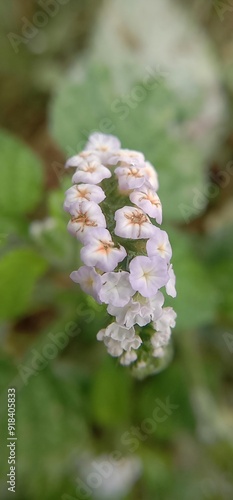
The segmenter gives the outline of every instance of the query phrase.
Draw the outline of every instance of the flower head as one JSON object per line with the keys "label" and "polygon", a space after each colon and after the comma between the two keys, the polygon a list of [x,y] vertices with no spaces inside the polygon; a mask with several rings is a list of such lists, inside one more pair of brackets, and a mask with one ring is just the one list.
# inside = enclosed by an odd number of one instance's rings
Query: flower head
{"label": "flower head", "polygon": [[171,334],[171,330],[175,325],[176,314],[171,307],[164,307],[164,293],[176,297],[175,283],[176,279],[171,262],[172,250],[167,233],[156,226],[162,223],[162,205],[157,193],[159,185],[157,173],[141,152],[121,149],[120,141],[115,136],[95,133],[89,137],[85,150],[67,160],[66,167],[76,167],[72,180],[73,184],[66,192],[64,210],[72,215],[67,228],[83,245],[79,253],[84,265],[71,273],[71,279],[80,285],[81,289],[93,297],[97,302],[106,304],[108,313],[112,318],[112,323],[97,333],[97,340],[102,341],[111,356],[118,358],[120,364],[130,367],[132,373],[140,377],[153,373],[153,368],[158,369],[159,358],[164,358]]}

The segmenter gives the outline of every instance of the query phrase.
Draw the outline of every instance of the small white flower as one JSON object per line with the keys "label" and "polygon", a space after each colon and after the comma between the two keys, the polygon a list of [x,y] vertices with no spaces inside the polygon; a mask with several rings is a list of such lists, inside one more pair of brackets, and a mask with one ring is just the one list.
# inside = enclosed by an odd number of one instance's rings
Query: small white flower
{"label": "small white flower", "polygon": [[117,324],[113,322],[105,329],[100,330],[97,335],[97,339],[104,342],[107,348],[109,353],[116,357],[122,354],[123,350],[128,351],[132,349],[138,349],[142,342],[139,336],[135,335],[135,330],[132,328],[128,329]]}
{"label": "small white flower", "polygon": [[166,290],[167,294],[174,298],[175,298],[177,294],[176,289],[176,277],[173,268],[172,264],[170,264],[170,266],[168,268],[169,281],[168,282],[166,285]]}
{"label": "small white flower", "polygon": [[102,202],[105,198],[105,194],[101,187],[91,184],[78,184],[80,185],[75,185],[69,188],[66,192],[66,196],[64,206],[65,211],[69,211],[71,206],[76,202],[89,201],[93,201],[98,204]]}
{"label": "small white flower", "polygon": [[174,328],[176,324],[176,319],[177,315],[174,310],[170,307],[163,308],[163,312],[161,316],[153,323],[154,327],[157,332],[164,332],[170,334],[171,330],[171,328]]}
{"label": "small white flower", "polygon": [[116,227],[114,231],[117,236],[120,236],[125,238],[138,239],[151,238],[154,234],[155,228],[146,214],[140,209],[135,207],[126,206],[121,209],[118,209],[115,214]]}
{"label": "small white flower", "polygon": [[107,347],[107,351],[111,356],[115,357],[119,357],[123,352],[123,348],[120,341],[112,339],[111,337],[104,337],[103,341],[106,347]]}
{"label": "small white flower", "polygon": [[91,151],[82,151],[82,152],[78,154],[73,156],[66,161],[65,167],[66,169],[72,167],[72,168],[76,168],[78,167],[86,161],[87,161],[90,159],[94,159],[99,160],[98,156],[93,152]]}
{"label": "small white flower", "polygon": [[124,307],[116,307],[110,304],[109,304],[107,309],[109,314],[116,317],[117,322],[127,328],[129,328],[136,324],[142,327],[151,322],[159,318],[162,314],[162,308],[164,301],[163,295],[160,291],[152,298],[146,298],[138,295],[136,300],[132,298]]}
{"label": "small white flower", "polygon": [[162,224],[162,208],[160,200],[154,189],[146,186],[142,186],[139,190],[134,191],[129,195],[131,202],[138,206],[140,208],[147,214],[151,217],[155,218],[158,224]]}
{"label": "small white flower", "polygon": [[133,336],[135,337],[130,338],[126,338],[123,340],[122,341],[122,346],[125,351],[129,351],[138,349],[142,343],[142,342],[141,338],[137,335]]}
{"label": "small white flower", "polygon": [[83,291],[92,296],[98,303],[102,303],[99,297],[99,292],[102,284],[101,277],[95,270],[93,267],[83,266],[76,271],[73,271],[70,276],[71,278],[74,282],[79,284]]}
{"label": "small white flower", "polygon": [[158,358],[163,358],[165,354],[165,352],[164,348],[160,347],[161,348],[157,348],[153,350],[152,355],[153,357]]}
{"label": "small white flower", "polygon": [[167,262],[171,259],[172,255],[172,251],[170,243],[168,237],[167,233],[158,228],[155,228],[153,236],[147,243],[146,245],[147,253],[149,257],[159,256],[165,260]]}
{"label": "small white flower", "polygon": [[107,272],[113,271],[116,267],[127,255],[125,250],[122,246],[116,247],[113,242],[110,234],[108,230],[100,228],[92,230],[89,238],[87,233],[87,239],[85,239],[85,245],[80,252],[82,261],[88,266],[96,266],[101,270]]}
{"label": "small white flower", "polygon": [[136,292],[132,288],[129,282],[129,272],[119,271],[121,272],[109,272],[102,275],[102,286],[100,292],[100,297],[102,301],[107,304],[111,304],[114,306],[120,307],[124,306],[129,302],[130,298]]}
{"label": "small white flower", "polygon": [[99,206],[95,203],[86,201],[87,202],[74,203],[70,209],[70,213],[72,217],[68,224],[68,231],[78,239],[82,242],[84,242],[85,236],[91,231],[98,227],[106,228],[106,221],[104,216]]}
{"label": "small white flower", "polygon": [[133,350],[129,350],[131,351],[127,351],[121,356],[120,360],[120,364],[124,366],[128,366],[137,359],[137,353]]}
{"label": "small white flower", "polygon": [[117,151],[111,156],[109,160],[109,164],[116,165],[120,162],[121,165],[130,165],[135,164],[139,165],[139,164],[143,165],[145,160],[144,155],[140,152],[126,149],[122,149],[118,151]]}
{"label": "small white flower", "polygon": [[78,167],[75,173],[72,178],[72,182],[75,184],[82,183],[95,184],[99,184],[103,179],[111,177],[111,173],[109,169],[102,165],[99,159],[95,157],[90,157],[87,161],[83,161]]}
{"label": "small white flower", "polygon": [[108,135],[96,132],[91,135],[85,147],[85,150],[88,151],[90,150],[97,154],[101,160],[102,161],[106,163],[107,162],[109,157],[112,156],[113,152],[118,150],[121,146],[120,142],[118,138],[112,135]]}
{"label": "small white flower", "polygon": [[142,296],[147,297],[153,297],[161,287],[165,285],[169,279],[167,269],[167,265],[165,261],[160,257],[156,257],[150,258],[143,256],[137,256],[131,261],[129,265],[130,271],[130,275],[129,279],[132,287],[134,290],[139,292]]}
{"label": "small white flower", "polygon": [[127,166],[125,167],[117,167],[115,170],[115,174],[117,175],[118,179],[119,189],[123,191],[126,191],[142,187],[145,183],[147,179],[147,175],[145,170],[143,166]]}
{"label": "small white flower", "polygon": [[154,349],[159,349],[157,348],[163,347],[167,345],[170,339],[171,335],[171,329],[168,333],[168,331],[160,332],[155,333],[151,338],[151,343]]}
{"label": "small white flower", "polygon": [[135,330],[133,327],[129,329],[122,326],[114,322],[113,321],[105,330],[104,338],[105,337],[110,337],[113,339],[118,341],[131,340],[135,338]]}

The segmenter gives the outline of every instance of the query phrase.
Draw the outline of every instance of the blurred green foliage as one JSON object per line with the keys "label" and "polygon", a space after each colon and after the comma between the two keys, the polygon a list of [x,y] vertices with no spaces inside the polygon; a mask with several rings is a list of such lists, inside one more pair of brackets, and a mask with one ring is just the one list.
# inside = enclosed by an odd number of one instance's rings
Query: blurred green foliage
{"label": "blurred green foliage", "polygon": [[[203,105],[203,96],[197,95],[192,99],[179,95],[160,78],[153,90],[147,91],[142,101],[135,107],[124,107],[124,120],[114,102],[122,99],[110,70],[101,62],[90,65],[87,56],[82,76],[74,83],[77,52],[80,59],[94,25],[94,2],[70,2],[70,9],[65,8],[31,44],[22,47],[16,58],[4,37],[3,45],[6,56],[2,78],[3,95],[0,107],[3,127],[0,133],[0,308],[2,346],[0,361],[0,417],[3,436],[1,441],[0,492],[2,500],[10,498],[6,484],[8,450],[6,446],[7,387],[17,387],[17,484],[15,500],[68,500],[85,498],[77,490],[77,478],[85,478],[83,463],[116,450],[128,458],[137,457],[141,463],[141,475],[125,496],[104,496],[109,500],[113,498],[156,500],[231,500],[233,495],[232,474],[232,358],[233,354],[232,229],[232,196],[233,174],[225,168],[232,158],[233,146],[231,124],[228,115],[225,119],[227,140],[220,138],[214,149],[204,150],[184,133],[188,121],[197,119]],[[173,262],[177,278],[178,297],[172,303],[178,315],[173,341],[173,359],[166,370],[142,382],[136,381],[110,357],[96,340],[96,333],[109,322],[105,309],[83,294],[69,279],[69,273],[80,265],[79,245],[66,231],[67,217],[62,208],[64,192],[70,181],[61,168],[65,158],[81,150],[91,130],[100,130],[118,135],[124,147],[141,150],[157,169],[160,182],[160,195],[164,210],[163,228],[169,232],[174,252]],[[156,400],[165,403],[167,399],[177,408],[138,441],[136,449],[132,451],[133,428],[143,429],[146,419],[150,419],[157,405]],[[10,9],[14,1],[1,7],[6,33],[20,25],[20,15],[33,15],[33,8],[26,2],[19,3],[13,20]],[[222,75],[224,92],[232,109],[232,77],[226,62],[222,60]],[[217,41],[224,27],[211,18],[205,31]],[[228,183],[224,189],[210,178],[213,168],[228,175]],[[217,188],[215,197],[207,195],[209,183]],[[199,204],[195,203],[196,192],[203,195]],[[222,51],[228,45],[222,34]],[[143,82],[136,79],[134,85],[143,88]],[[14,83],[15,60],[19,69]],[[24,102],[32,112],[24,114]]]}

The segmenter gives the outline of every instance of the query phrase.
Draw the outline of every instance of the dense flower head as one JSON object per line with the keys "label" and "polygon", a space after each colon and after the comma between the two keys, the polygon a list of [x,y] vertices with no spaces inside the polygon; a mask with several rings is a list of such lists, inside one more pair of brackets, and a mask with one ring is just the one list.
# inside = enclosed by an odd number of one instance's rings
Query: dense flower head
{"label": "dense flower head", "polygon": [[73,168],[72,186],[66,191],[64,209],[70,216],[67,230],[83,244],[80,253],[83,266],[71,273],[71,279],[81,287],[84,292],[90,295],[100,304],[106,304],[110,324],[98,332],[97,339],[103,342],[111,356],[118,358],[122,365],[131,367],[133,373],[151,371],[152,364],[164,357],[171,335],[171,329],[175,327],[176,314],[172,307],[164,307],[165,293],[172,297],[176,296],[176,279],[171,261],[172,251],[167,232],[158,227],[162,222],[162,204],[157,192],[159,187],[157,172],[150,162],[146,161],[142,152],[122,149],[119,139],[111,135],[92,133],[84,149],[68,160],[65,168]]}

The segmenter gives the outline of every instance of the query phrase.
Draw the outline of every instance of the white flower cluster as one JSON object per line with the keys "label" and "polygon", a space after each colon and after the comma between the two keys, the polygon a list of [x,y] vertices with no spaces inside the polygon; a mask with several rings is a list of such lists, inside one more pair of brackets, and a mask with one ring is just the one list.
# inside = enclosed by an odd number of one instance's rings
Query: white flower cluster
{"label": "white flower cluster", "polygon": [[114,136],[95,133],[90,136],[84,151],[69,159],[65,168],[76,167],[72,180],[73,186],[67,190],[64,208],[71,216],[68,226],[69,232],[82,242],[83,246],[80,253],[84,266],[71,273],[71,279],[80,285],[85,292],[93,296],[98,303],[105,303],[109,313],[115,320],[97,334],[97,339],[104,342],[108,352],[115,357],[119,357],[121,365],[140,364],[145,365],[148,359],[163,357],[171,334],[171,328],[175,326],[176,312],[170,307],[163,307],[164,297],[160,289],[164,287],[168,295],[176,297],[174,270],[170,262],[172,251],[167,233],[154,224],[162,224],[162,206],[157,193],[158,187],[158,177],[154,168],[140,152],[122,149],[119,140]]}

